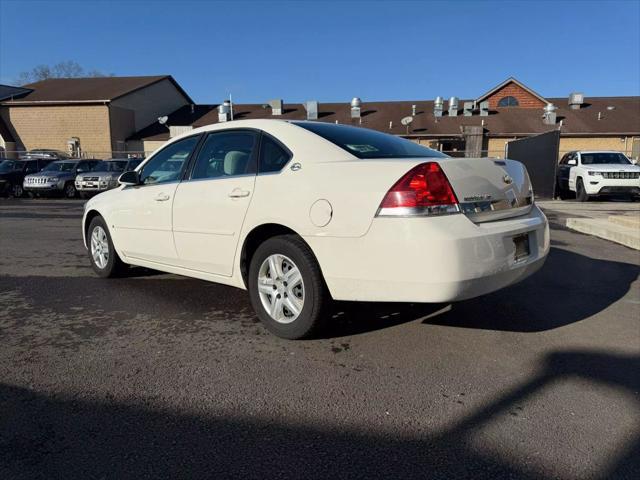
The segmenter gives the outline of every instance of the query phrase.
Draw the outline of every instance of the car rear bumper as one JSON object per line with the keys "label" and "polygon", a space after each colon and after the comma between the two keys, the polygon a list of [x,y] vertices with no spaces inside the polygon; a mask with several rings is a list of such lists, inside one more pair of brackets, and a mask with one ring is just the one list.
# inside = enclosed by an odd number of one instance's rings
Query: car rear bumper
{"label": "car rear bumper", "polygon": [[[317,256],[330,292],[335,300],[402,302],[446,302],[466,299],[489,293],[520,281],[533,273],[542,266],[549,250],[549,236],[548,223],[543,213],[535,205],[528,214],[519,217],[479,224],[475,224],[462,214],[428,218],[375,218],[367,234],[358,238],[305,237]],[[517,260],[514,237],[527,235],[530,254]]]}

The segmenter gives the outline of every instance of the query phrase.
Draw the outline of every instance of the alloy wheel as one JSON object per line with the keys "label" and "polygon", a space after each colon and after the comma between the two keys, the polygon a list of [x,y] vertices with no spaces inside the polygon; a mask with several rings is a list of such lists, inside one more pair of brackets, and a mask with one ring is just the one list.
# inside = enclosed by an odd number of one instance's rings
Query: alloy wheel
{"label": "alloy wheel", "polygon": [[109,249],[108,238],[104,229],[100,226],[96,226],[93,230],[91,237],[91,252],[94,262],[98,268],[102,269],[106,268],[109,258]]}
{"label": "alloy wheel", "polygon": [[263,261],[258,272],[258,292],[262,305],[271,318],[279,323],[287,324],[296,320],[303,309],[305,296],[304,284],[300,270],[290,258],[280,254],[272,254]]}

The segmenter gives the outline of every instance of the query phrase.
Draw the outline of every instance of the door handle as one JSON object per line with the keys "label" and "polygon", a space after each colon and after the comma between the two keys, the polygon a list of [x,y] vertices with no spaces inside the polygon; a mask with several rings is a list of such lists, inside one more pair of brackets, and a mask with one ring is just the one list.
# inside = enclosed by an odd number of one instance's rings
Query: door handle
{"label": "door handle", "polygon": [[155,200],[159,202],[164,201],[166,201],[170,199],[170,195],[163,193],[159,193],[155,198]]}
{"label": "door handle", "polygon": [[240,198],[247,197],[250,195],[250,191],[244,190],[242,190],[237,188],[227,195],[231,198]]}

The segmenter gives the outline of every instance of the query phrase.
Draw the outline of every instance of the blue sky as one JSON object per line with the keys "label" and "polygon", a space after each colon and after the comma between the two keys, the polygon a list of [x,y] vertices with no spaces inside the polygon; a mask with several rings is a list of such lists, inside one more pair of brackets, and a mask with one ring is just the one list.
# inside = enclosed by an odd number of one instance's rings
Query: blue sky
{"label": "blue sky", "polygon": [[437,95],[473,98],[512,75],[546,97],[565,96],[572,91],[582,91],[588,96],[640,95],[640,1],[606,2],[551,1],[525,2],[485,2],[481,1],[421,2],[386,1],[374,2],[319,2],[91,1],[24,1],[0,0],[0,83],[12,83],[20,72],[36,66],[74,59],[84,67],[118,75],[172,74],[197,103],[217,103],[231,92],[235,102],[263,102],[271,98],[282,98],[287,102],[315,99],[322,101],[347,101],[355,95],[367,100],[428,99]]}

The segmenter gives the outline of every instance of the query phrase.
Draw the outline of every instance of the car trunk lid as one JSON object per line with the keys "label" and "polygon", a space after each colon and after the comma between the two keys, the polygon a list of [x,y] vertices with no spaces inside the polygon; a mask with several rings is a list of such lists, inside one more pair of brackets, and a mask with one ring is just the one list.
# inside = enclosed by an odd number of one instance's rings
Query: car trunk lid
{"label": "car trunk lid", "polygon": [[533,201],[533,195],[530,180],[526,169],[522,163],[512,160],[505,160],[490,158],[449,158],[437,160],[448,179],[458,199],[461,211],[474,222],[478,223],[508,218],[528,213],[532,207]]}

